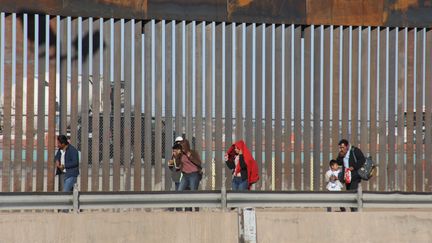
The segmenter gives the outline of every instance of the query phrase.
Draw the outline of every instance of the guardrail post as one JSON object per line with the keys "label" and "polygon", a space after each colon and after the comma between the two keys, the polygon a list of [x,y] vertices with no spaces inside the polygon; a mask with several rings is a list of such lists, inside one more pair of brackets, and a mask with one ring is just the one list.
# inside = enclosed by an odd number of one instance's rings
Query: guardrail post
{"label": "guardrail post", "polygon": [[221,206],[223,211],[226,211],[227,209],[227,194],[225,185],[222,185],[221,192]]}
{"label": "guardrail post", "polygon": [[357,197],[358,211],[361,212],[362,212],[363,206],[363,196],[361,183],[359,183],[357,191]]}
{"label": "guardrail post", "polygon": [[75,213],[79,213],[79,195],[78,184],[76,183],[74,184],[73,195],[73,209]]}
{"label": "guardrail post", "polygon": [[253,208],[238,208],[238,217],[239,239],[239,243],[255,243],[257,242],[256,225],[256,218],[255,209]]}

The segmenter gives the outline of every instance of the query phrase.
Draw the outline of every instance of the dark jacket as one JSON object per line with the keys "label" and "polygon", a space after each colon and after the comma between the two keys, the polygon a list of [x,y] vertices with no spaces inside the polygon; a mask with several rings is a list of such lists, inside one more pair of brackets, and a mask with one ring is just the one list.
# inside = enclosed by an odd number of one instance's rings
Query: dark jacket
{"label": "dark jacket", "polygon": [[[243,155],[239,155],[240,171],[242,180],[247,180],[248,178],[247,165],[244,159],[244,157]],[[226,164],[228,168],[232,170],[232,171],[234,175],[236,165],[235,164],[235,160],[234,162],[235,157],[232,159],[230,159],[226,161]]]}
{"label": "dark jacket", "polygon": [[[65,175],[65,179],[71,177],[77,177],[79,174],[79,157],[78,152],[76,148],[70,144],[69,144],[66,149],[65,156],[65,168],[66,170]],[[55,161],[60,161],[61,159],[61,152],[59,148],[58,150],[55,157]],[[64,173],[57,168],[56,172],[56,176],[58,174]]]}
{"label": "dark jacket", "polygon": [[[351,172],[352,182],[350,183],[357,183],[361,181],[361,179],[357,172],[364,164],[366,159],[365,158],[361,150],[355,146],[351,146],[349,158],[349,166],[354,168],[355,169]],[[342,166],[342,171],[345,171],[345,169],[343,161],[344,157],[339,156],[337,159],[339,166]]]}

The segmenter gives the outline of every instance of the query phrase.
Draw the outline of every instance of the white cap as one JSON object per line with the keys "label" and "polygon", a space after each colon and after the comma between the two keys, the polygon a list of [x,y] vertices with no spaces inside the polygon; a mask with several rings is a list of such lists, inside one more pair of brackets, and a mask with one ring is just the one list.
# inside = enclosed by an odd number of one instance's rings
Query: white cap
{"label": "white cap", "polygon": [[176,136],[175,142],[178,142],[183,141],[183,137],[179,136],[177,138]]}

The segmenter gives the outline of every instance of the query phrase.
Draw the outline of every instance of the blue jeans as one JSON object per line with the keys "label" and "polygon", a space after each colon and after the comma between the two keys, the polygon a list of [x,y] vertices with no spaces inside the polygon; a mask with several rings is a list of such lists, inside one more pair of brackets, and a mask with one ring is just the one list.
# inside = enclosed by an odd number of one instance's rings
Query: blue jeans
{"label": "blue jeans", "polygon": [[199,172],[193,172],[193,173],[186,174],[188,173],[182,173],[182,176],[179,187],[178,186],[178,191],[183,191],[187,188],[189,187],[191,191],[199,189],[198,188],[200,180],[199,177]]}
{"label": "blue jeans", "polygon": [[242,179],[241,177],[234,176],[232,182],[232,190],[248,190],[248,181],[247,179],[243,180]]}
{"label": "blue jeans", "polygon": [[70,177],[69,177],[64,180],[63,191],[64,192],[72,192],[73,190],[74,184],[77,183],[77,177],[72,177],[74,176]]}

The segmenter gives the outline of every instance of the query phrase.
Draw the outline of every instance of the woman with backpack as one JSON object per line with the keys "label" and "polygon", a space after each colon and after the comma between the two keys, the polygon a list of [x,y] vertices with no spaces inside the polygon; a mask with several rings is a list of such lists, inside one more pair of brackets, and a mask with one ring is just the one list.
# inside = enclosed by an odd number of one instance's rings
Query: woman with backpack
{"label": "woman with backpack", "polygon": [[258,171],[258,167],[256,162],[248,148],[243,140],[239,140],[231,146],[228,150],[225,155],[225,162],[228,168],[232,170],[233,177],[232,182],[232,190],[249,190],[251,185],[256,182],[259,178]]}

